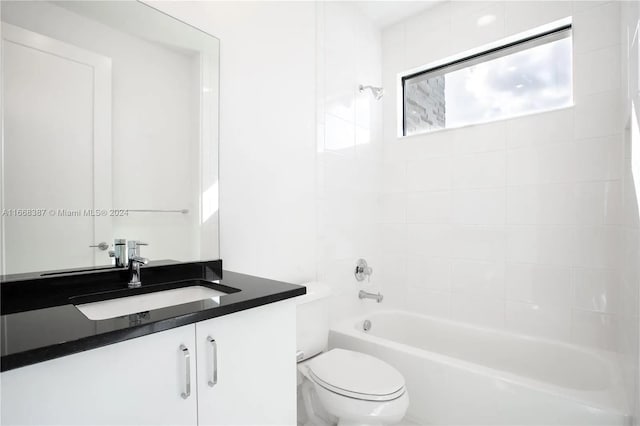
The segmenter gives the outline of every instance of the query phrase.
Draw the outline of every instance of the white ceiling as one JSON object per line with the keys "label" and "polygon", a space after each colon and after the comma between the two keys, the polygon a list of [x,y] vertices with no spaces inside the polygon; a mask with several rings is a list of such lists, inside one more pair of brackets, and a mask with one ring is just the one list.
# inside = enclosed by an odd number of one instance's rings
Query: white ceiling
{"label": "white ceiling", "polygon": [[430,8],[444,0],[439,0],[395,1],[391,0],[381,1],[371,0],[373,1],[358,1],[354,2],[361,11],[366,16],[376,25],[381,28],[394,24],[408,17]]}

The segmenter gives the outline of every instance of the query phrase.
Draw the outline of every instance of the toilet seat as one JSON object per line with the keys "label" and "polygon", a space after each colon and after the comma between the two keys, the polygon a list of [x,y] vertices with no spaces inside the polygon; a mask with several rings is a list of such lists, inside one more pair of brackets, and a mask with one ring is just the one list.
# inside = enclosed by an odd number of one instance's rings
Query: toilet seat
{"label": "toilet seat", "polygon": [[405,382],[403,376],[394,368],[388,364],[372,356],[365,354],[342,349],[334,349],[310,360],[307,364],[310,379],[323,388],[340,395],[364,401],[390,401],[398,398],[405,393]]}

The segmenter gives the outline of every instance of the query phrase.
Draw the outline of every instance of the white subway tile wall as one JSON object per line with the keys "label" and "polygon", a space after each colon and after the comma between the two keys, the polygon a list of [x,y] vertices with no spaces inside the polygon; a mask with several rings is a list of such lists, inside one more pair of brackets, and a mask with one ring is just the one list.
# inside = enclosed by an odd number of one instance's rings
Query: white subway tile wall
{"label": "white subway tile wall", "polygon": [[[458,2],[441,4],[382,31],[382,76],[385,88],[383,174],[379,197],[385,243],[397,254],[404,251],[407,257],[407,292],[410,309],[535,335],[566,340],[615,350],[614,328],[620,312],[619,250],[622,197],[623,143],[621,61],[621,3],[615,2],[584,4],[576,2]],[[573,15],[574,39],[574,107],[485,124],[403,138],[397,137],[397,73]]]}

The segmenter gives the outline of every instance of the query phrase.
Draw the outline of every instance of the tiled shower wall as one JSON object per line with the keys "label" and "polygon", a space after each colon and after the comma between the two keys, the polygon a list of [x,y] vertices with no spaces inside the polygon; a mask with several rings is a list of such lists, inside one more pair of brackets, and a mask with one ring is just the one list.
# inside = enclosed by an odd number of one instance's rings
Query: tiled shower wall
{"label": "tiled shower wall", "polygon": [[[504,2],[446,2],[382,31],[383,81],[385,87],[383,153],[379,227],[385,257],[390,261],[395,285],[403,287],[406,306],[414,311],[612,350],[616,349],[616,329],[622,307],[618,249],[621,227],[623,141],[621,117],[621,7],[619,2]],[[573,15],[574,71],[574,107],[525,117],[401,138],[397,137],[397,73]],[[479,17],[493,16],[493,22],[479,27]]]}
{"label": "tiled shower wall", "polygon": [[[377,204],[382,146],[382,102],[374,100],[370,92],[359,93],[358,84],[381,86],[381,69],[380,31],[360,13],[356,6],[347,2],[318,2],[316,6],[317,14],[317,161],[317,268],[319,281],[329,284],[333,290],[333,307],[331,319],[335,321],[373,306],[376,303],[359,301],[357,295],[359,289],[379,291],[382,281],[379,239],[376,232]],[[358,283],[353,275],[357,258],[365,258],[375,270],[371,282]]]}

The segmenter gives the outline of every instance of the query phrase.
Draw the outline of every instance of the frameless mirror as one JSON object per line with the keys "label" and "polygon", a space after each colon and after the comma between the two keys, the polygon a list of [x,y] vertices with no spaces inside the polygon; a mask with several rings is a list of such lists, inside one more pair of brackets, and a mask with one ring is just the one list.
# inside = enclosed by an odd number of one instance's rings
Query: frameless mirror
{"label": "frameless mirror", "polygon": [[138,1],[2,1],[0,5],[2,41],[2,134],[0,198],[2,213],[0,275],[56,270],[108,268],[114,263],[109,254],[115,238],[146,242],[140,253],[152,261],[189,261],[218,259],[218,78],[219,40]]}

